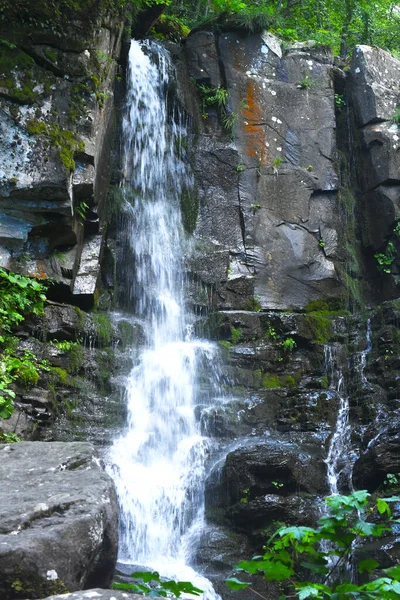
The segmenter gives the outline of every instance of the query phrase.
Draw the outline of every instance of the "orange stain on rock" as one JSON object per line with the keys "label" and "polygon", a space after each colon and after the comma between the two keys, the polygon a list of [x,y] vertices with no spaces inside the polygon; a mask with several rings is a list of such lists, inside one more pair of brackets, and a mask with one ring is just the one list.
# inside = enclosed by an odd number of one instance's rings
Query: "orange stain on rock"
{"label": "orange stain on rock", "polygon": [[267,159],[266,148],[266,143],[264,131],[262,123],[265,119],[264,113],[257,99],[257,88],[253,79],[248,81],[246,93],[246,105],[241,111],[242,118],[241,120],[243,133],[245,134],[245,142],[248,156],[259,159],[260,165],[264,165]]}

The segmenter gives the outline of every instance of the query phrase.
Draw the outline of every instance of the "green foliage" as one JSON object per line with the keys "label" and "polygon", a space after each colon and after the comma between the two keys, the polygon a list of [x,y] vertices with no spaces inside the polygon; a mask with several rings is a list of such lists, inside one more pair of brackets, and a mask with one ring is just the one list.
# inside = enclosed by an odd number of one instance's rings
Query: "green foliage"
{"label": "green foliage", "polygon": [[20,438],[15,433],[11,432],[8,433],[4,432],[0,432],[0,443],[11,444],[11,443],[15,443],[20,441]]}
{"label": "green foliage", "polygon": [[377,269],[382,272],[387,274],[391,274],[391,264],[395,261],[397,253],[394,245],[392,241],[389,241],[386,246],[385,253],[378,253],[374,254],[374,258],[376,259],[377,263]]}
{"label": "green foliage", "polygon": [[242,334],[240,330],[234,327],[231,327],[231,339],[233,344],[238,344],[242,336]]}
{"label": "green foliage", "polygon": [[281,346],[285,352],[291,353],[294,349],[296,347],[296,343],[294,339],[291,337],[287,337],[281,342]]}
{"label": "green foliage", "polygon": [[316,81],[312,79],[309,74],[305,74],[301,79],[302,80],[297,81],[296,84],[297,88],[304,89],[309,89],[315,86]]}
{"label": "green foliage", "polygon": [[54,340],[49,343],[52,345],[63,352],[69,352],[75,347],[78,345],[78,342],[70,341],[62,341]]}
{"label": "green foliage", "polygon": [[[196,2],[189,0],[173,0],[167,12],[180,18],[191,27],[207,22],[218,27],[236,27],[252,32],[267,29],[287,41],[303,40],[313,40],[319,45],[331,46],[335,52],[345,56],[349,54],[357,43],[375,45],[394,52],[400,47],[400,16],[392,0],[313,0],[292,1],[272,0],[265,2],[258,0],[203,0]],[[308,82],[303,86],[308,87]]]}
{"label": "green foliage", "polygon": [[30,352],[26,351],[22,357],[15,354],[18,341],[12,334],[13,329],[21,323],[29,313],[38,315],[43,313],[46,286],[34,278],[8,272],[0,267],[0,417],[9,418],[13,411],[13,400],[16,394],[11,387],[12,383],[17,380],[22,384],[28,387],[37,383],[39,374],[35,356]]}
{"label": "green foliage", "polygon": [[244,309],[249,311],[256,312],[260,312],[262,309],[260,302],[260,298],[256,296],[255,296],[244,303]]}
{"label": "green foliage", "polygon": [[89,205],[85,202],[81,201],[74,209],[75,213],[79,216],[80,220],[80,224],[82,225],[86,218],[86,214],[89,208]]}
{"label": "green foliage", "polygon": [[[252,560],[239,563],[237,570],[253,574],[262,573],[266,581],[274,581],[279,583],[284,593],[280,596],[280,600],[288,598],[327,600],[327,599],[344,600],[348,598],[387,600],[400,597],[400,566],[383,569],[383,573],[375,571],[380,565],[368,556],[361,544],[363,539],[374,537],[379,538],[391,531],[391,524],[394,522],[389,504],[400,501],[399,497],[379,499],[373,502],[369,493],[363,489],[347,496],[335,495],[325,499],[326,509],[325,514],[318,521],[317,527],[293,526],[279,528],[266,543],[263,556],[255,556]],[[350,562],[354,547],[357,547],[357,568],[360,575],[368,574],[354,583],[348,579],[346,565]],[[251,584],[234,577],[226,580],[227,585],[233,590],[251,588]]]}
{"label": "green foliage", "polygon": [[337,109],[337,110],[341,110],[346,106],[346,102],[343,94],[338,94],[337,92],[334,96],[335,105]]}
{"label": "green foliage", "polygon": [[311,340],[318,343],[324,343],[328,341],[333,334],[333,329],[332,322],[328,317],[321,316],[314,314],[309,314],[304,319],[304,324],[306,328],[309,333]]}
{"label": "green foliage", "polygon": [[112,337],[112,327],[110,319],[107,315],[103,314],[93,314],[93,323],[95,328],[96,334],[96,338],[100,346],[107,346],[111,343]]}
{"label": "green foliage", "polygon": [[184,594],[190,594],[194,596],[200,596],[204,592],[189,582],[177,582],[172,580],[164,581],[161,580],[159,573],[146,571],[135,571],[131,576],[137,583],[113,583],[111,588],[119,590],[126,590],[146,596],[156,597],[179,598]]}
{"label": "green foliage", "polygon": [[267,374],[263,377],[262,382],[262,386],[266,389],[278,389],[282,387],[282,383],[278,375],[275,375]]}

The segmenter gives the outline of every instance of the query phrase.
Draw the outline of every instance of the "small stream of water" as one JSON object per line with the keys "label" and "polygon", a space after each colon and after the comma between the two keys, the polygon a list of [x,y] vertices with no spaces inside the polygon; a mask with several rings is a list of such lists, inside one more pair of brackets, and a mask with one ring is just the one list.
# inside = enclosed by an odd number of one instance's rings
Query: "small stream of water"
{"label": "small stream of water", "polygon": [[123,124],[123,182],[121,190],[133,213],[131,230],[126,233],[134,260],[128,271],[127,291],[132,299],[135,315],[144,324],[145,344],[135,359],[126,390],[128,412],[127,427],[122,436],[114,442],[108,457],[109,470],[115,480],[120,506],[120,561],[159,571],[162,576],[192,583],[204,590],[203,600],[219,599],[208,580],[197,574],[189,565],[204,518],[204,479],[209,440],[201,435],[195,416],[195,405],[207,402],[198,380],[198,367],[206,363],[212,380],[208,385],[208,394],[218,394],[216,350],[215,344],[192,338],[193,316],[185,309],[183,262],[185,239],[181,219],[179,202],[182,189],[191,185],[190,174],[178,151],[185,131],[182,121],[174,106],[172,119],[168,104],[169,83],[174,74],[167,51],[157,43],[148,41],[140,42],[133,40],[130,46],[127,101]]}

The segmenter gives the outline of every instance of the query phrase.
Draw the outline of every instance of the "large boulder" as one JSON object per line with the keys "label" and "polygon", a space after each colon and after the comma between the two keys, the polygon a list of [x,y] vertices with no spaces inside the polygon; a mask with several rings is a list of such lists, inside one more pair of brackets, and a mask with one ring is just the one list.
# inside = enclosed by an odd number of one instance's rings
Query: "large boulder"
{"label": "large boulder", "polygon": [[110,585],[117,554],[117,526],[118,516],[116,496],[112,479],[103,471],[95,448],[89,443],[60,443],[23,442],[12,445],[0,445],[0,478],[2,482],[0,497],[0,597],[4,600],[13,600],[19,598],[41,598],[53,593],[59,593],[93,587],[106,587]]}

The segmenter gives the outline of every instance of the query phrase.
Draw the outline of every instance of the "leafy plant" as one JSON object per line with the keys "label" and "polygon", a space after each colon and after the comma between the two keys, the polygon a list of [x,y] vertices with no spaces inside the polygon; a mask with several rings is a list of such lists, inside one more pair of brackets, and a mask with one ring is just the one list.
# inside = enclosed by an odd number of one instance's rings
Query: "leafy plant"
{"label": "leafy plant", "polygon": [[338,94],[337,92],[334,96],[335,105],[338,110],[339,110],[343,109],[346,105],[345,99],[343,94]]}
{"label": "leafy plant", "polygon": [[194,596],[199,596],[204,592],[189,582],[177,582],[172,580],[162,581],[158,572],[138,571],[131,574],[132,579],[136,580],[136,583],[113,583],[111,588],[119,590],[126,590],[151,597],[163,597],[172,598],[170,597],[180,598],[184,594],[190,594]]}
{"label": "leafy plant", "polygon": [[[293,526],[279,528],[268,541],[261,556],[255,556],[252,560],[239,563],[237,570],[252,574],[263,573],[265,580],[278,582],[283,592],[278,599],[282,600],[289,598],[325,600],[329,599],[344,600],[348,598],[387,600],[400,597],[400,566],[383,569],[384,576],[380,572],[377,578],[366,580],[365,574],[373,577],[379,563],[368,556],[361,544],[364,538],[379,537],[391,531],[391,524],[398,522],[392,518],[390,503],[399,502],[400,497],[380,498],[373,502],[369,493],[365,489],[346,496],[336,495],[325,498],[326,512],[318,521],[317,527]],[[365,576],[357,583],[350,582],[346,566],[351,559],[354,547],[357,547],[358,573]],[[251,588],[251,584],[242,581],[235,577],[226,579],[227,586],[234,590]],[[263,597],[258,591],[257,595]]]}
{"label": "leafy plant", "polygon": [[277,490],[281,489],[284,485],[285,484],[279,481],[271,481],[271,483]]}
{"label": "leafy plant", "polygon": [[12,432],[0,432],[0,443],[4,443],[8,444],[15,443],[20,441],[20,439],[17,434],[16,434]]}
{"label": "leafy plant", "polygon": [[292,352],[296,346],[296,344],[295,340],[291,337],[288,337],[282,341],[281,344],[282,348],[287,352]]}
{"label": "leafy plant", "polygon": [[39,375],[35,356],[30,352],[26,350],[22,357],[15,354],[18,341],[12,334],[13,329],[22,322],[27,314],[42,314],[44,306],[46,285],[33,278],[9,272],[0,267],[0,417],[8,419],[13,411],[13,401],[15,394],[11,386],[16,379],[25,386],[33,385],[37,382]]}
{"label": "leafy plant", "polygon": [[249,494],[250,490],[247,488],[242,491],[242,496],[240,499],[240,503],[244,504],[248,503],[249,499]]}
{"label": "leafy plant", "polygon": [[72,348],[73,348],[79,345],[78,342],[70,341],[66,341],[68,340],[62,341],[54,340],[49,343],[54,346],[58,349],[64,352],[68,352],[72,350]]}
{"label": "leafy plant", "polygon": [[84,221],[86,217],[87,210],[89,209],[89,205],[85,202],[81,201],[78,206],[75,207],[75,212],[80,218],[81,219],[80,224],[84,224],[81,222]]}
{"label": "leafy plant", "polygon": [[242,335],[241,331],[238,329],[234,327],[231,327],[231,339],[233,344],[238,344]]}
{"label": "leafy plant", "polygon": [[321,238],[318,242],[318,246],[321,248],[324,248],[325,247],[325,243]]}
{"label": "leafy plant", "polygon": [[400,482],[400,473],[392,474],[394,473],[387,473],[387,474],[384,481],[384,485],[387,487],[397,486]]}
{"label": "leafy plant", "polygon": [[389,241],[386,247],[386,253],[378,253],[374,254],[374,258],[375,258],[378,264],[377,266],[378,270],[387,274],[391,274],[391,266],[394,261],[396,257],[396,250],[394,246],[393,242]]}
{"label": "leafy plant", "polygon": [[315,80],[311,78],[309,74],[305,74],[300,80],[296,82],[296,87],[300,89],[309,89],[315,86]]}

